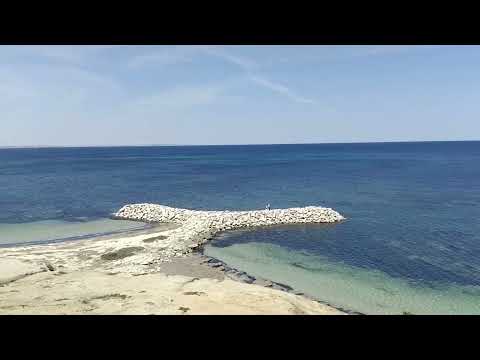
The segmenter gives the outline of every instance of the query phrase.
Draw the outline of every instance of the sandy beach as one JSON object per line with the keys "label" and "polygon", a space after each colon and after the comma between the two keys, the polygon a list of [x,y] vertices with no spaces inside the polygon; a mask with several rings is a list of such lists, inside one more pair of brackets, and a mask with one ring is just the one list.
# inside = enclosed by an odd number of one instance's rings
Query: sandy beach
{"label": "sandy beach", "polygon": [[288,289],[264,279],[253,279],[246,274],[236,271],[205,257],[199,251],[180,255],[167,240],[180,230],[182,226],[171,224],[160,224],[151,231],[141,231],[123,236],[101,237],[70,242],[31,246],[0,248],[0,314],[298,314],[338,315],[344,312],[301,295],[297,295]]}

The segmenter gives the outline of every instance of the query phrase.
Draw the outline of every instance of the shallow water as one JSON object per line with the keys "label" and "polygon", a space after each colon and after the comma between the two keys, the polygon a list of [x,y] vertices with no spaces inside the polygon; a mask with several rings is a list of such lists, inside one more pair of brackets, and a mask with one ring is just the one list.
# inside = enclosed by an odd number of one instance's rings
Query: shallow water
{"label": "shallow water", "polygon": [[10,246],[18,244],[30,244],[68,240],[80,239],[85,237],[89,237],[112,234],[135,230],[145,229],[147,225],[139,222],[105,219],[99,219],[88,221],[76,221],[48,220],[17,224],[4,224],[0,223],[0,246]]}
{"label": "shallow water", "polygon": [[[356,267],[340,261],[333,261],[323,256],[313,255],[307,251],[297,251],[271,243],[243,242],[225,246],[208,245],[203,252],[207,255],[221,260],[233,267],[247,272],[252,275],[265,278],[288,285],[317,299],[342,308],[367,314],[480,314],[480,286],[463,285],[441,282],[426,282],[391,276],[377,269]],[[227,239],[232,234],[225,234],[215,241],[219,243],[235,239]]]}

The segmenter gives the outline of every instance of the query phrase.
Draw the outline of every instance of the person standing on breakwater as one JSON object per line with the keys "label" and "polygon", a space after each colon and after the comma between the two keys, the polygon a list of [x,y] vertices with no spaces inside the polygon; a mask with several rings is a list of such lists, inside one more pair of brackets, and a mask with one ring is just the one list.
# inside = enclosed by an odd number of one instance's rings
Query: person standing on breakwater
{"label": "person standing on breakwater", "polygon": [[269,202],[266,207],[266,210],[270,210],[271,208]]}

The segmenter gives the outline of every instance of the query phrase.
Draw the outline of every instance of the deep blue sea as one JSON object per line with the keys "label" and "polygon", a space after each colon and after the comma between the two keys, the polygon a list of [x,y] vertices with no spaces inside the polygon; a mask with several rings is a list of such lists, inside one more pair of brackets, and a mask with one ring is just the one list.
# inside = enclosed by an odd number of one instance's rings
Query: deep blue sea
{"label": "deep blue sea", "polygon": [[139,223],[111,221],[107,217],[125,204],[147,202],[194,209],[263,209],[268,202],[274,208],[314,205],[332,207],[348,219],[337,225],[305,225],[276,227],[224,233],[207,248],[206,252],[250,273],[284,283],[330,303],[366,313],[480,313],[480,142],[418,142],[412,143],[329,144],[236,146],[0,149],[0,244],[53,240],[81,235],[131,229]]}

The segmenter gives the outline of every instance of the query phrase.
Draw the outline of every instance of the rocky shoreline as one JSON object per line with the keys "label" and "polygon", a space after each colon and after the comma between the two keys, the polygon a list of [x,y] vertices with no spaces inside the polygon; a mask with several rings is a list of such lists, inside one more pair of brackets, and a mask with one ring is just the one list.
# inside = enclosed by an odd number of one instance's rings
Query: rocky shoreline
{"label": "rocky shoreline", "polygon": [[[0,313],[94,313],[211,314],[215,313],[246,314],[280,313],[285,314],[343,314],[352,312],[318,301],[298,292],[288,286],[252,276],[242,271],[237,270],[218,260],[203,255],[203,245],[220,232],[236,228],[293,223],[342,221],[343,217],[332,209],[315,207],[244,212],[196,211],[149,204],[125,205],[113,217],[151,223],[155,225],[153,230],[135,233],[59,243],[0,248]],[[141,286],[144,290],[136,291]]]}
{"label": "rocky shoreline", "polygon": [[[221,232],[235,229],[277,225],[307,223],[331,223],[341,221],[345,219],[342,215],[330,208],[312,206],[299,208],[245,211],[200,211],[176,208],[154,204],[133,204],[124,206],[116,213],[112,217],[116,219],[139,221],[150,223],[163,222],[170,222],[182,224],[179,233],[171,239],[177,242],[175,255],[180,256],[193,253],[202,257],[202,263],[225,273],[228,278],[249,284],[255,284],[305,297],[309,299],[334,308],[348,314],[362,315],[359,313],[321,301],[301,292],[296,291],[288,285],[278,283],[265,279],[257,278],[243,271],[238,270],[219,260],[203,254],[203,245]],[[179,240],[187,245],[182,248],[178,245]],[[181,231],[187,225],[187,231]]]}
{"label": "rocky shoreline", "polygon": [[234,268],[222,261],[212,257],[206,256],[201,252],[199,253],[203,260],[203,263],[208,266],[216,269],[225,273],[225,276],[235,281],[243,282],[249,284],[254,284],[297,295],[338,310],[345,314],[354,315],[365,315],[365,314],[341,307],[318,299],[302,292],[296,290],[288,285],[257,277],[255,277],[248,273]]}

